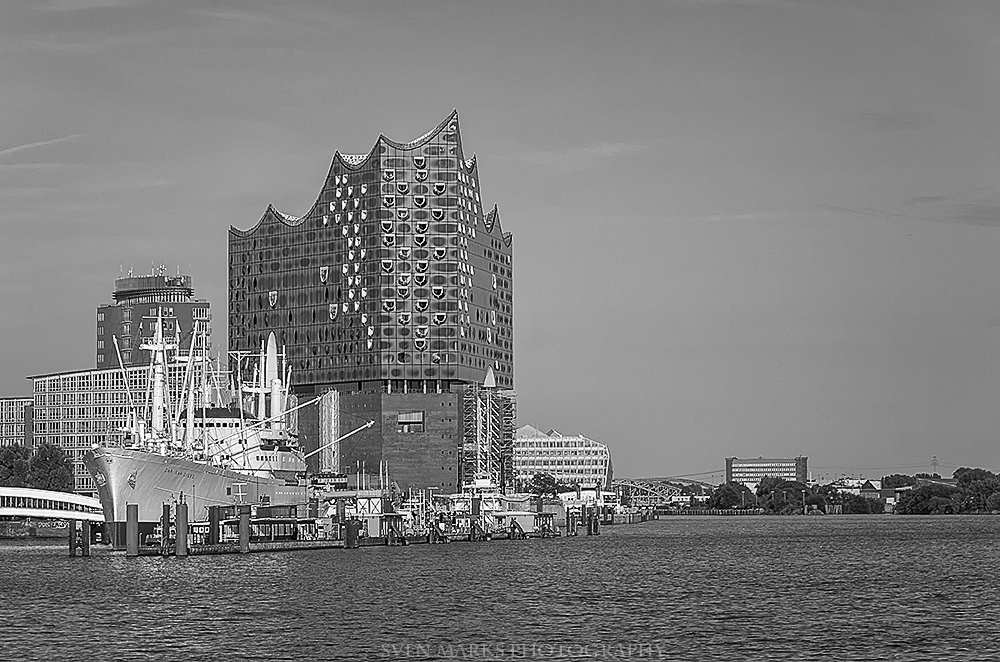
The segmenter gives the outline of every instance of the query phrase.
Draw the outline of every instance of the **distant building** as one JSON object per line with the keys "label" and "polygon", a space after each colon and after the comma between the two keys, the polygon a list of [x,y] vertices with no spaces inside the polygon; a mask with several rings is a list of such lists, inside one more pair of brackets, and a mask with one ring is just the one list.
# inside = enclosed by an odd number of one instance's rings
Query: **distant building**
{"label": "distant building", "polygon": [[[256,351],[272,331],[290,360],[292,391],[303,401],[337,390],[339,415],[313,406],[300,412],[300,442],[308,452],[323,447],[335,420],[342,435],[372,419],[376,423],[338,446],[334,453],[310,458],[311,470],[376,473],[386,462],[390,476],[402,489],[435,487],[452,492],[481,477],[504,482],[504,448],[512,445],[513,429],[505,429],[503,408],[513,411],[512,235],[504,231],[496,207],[486,209],[477,158],[465,154],[456,111],[429,132],[405,144],[379,136],[368,154],[335,154],[314,203],[300,216],[291,216],[268,206],[253,228],[229,230],[229,357]],[[488,399],[480,389],[492,389]]]}
{"label": "distant building", "polygon": [[585,486],[599,486],[605,489],[610,488],[613,472],[611,455],[607,445],[580,435],[568,436],[551,429],[547,434],[527,424],[518,429],[514,442],[513,457],[515,474],[522,480],[530,479],[536,473],[546,473],[560,481]]}
{"label": "distant building", "polygon": [[[150,404],[147,400],[148,366],[141,365],[124,368],[96,369],[46,374],[29,377],[33,383],[33,444],[49,443],[60,447],[73,461],[74,491],[93,496],[97,492],[92,479],[82,462],[82,455],[96,443],[112,446],[121,445],[125,440],[131,401],[141,411]],[[167,367],[167,401],[172,423],[183,427],[184,421],[177,418],[186,405],[181,396],[186,363],[170,362]],[[201,362],[195,362],[191,367],[196,384],[201,380]],[[195,405],[202,406],[202,389],[194,389]]]}
{"label": "distant building", "polygon": [[[204,341],[205,347],[211,347],[210,305],[208,301],[195,298],[191,275],[166,275],[162,266],[155,273],[143,276],[127,276],[116,279],[113,294],[114,303],[104,304],[97,308],[97,327],[96,364],[98,368],[119,367],[118,351],[120,350],[122,366],[145,365],[149,362],[149,352],[139,348],[143,341],[152,337],[158,316],[162,316],[165,336],[176,339],[185,350],[190,346],[196,321],[199,325],[196,351]],[[115,349],[114,338],[118,338],[118,350]]]}
{"label": "distant building", "polygon": [[759,484],[764,478],[776,478],[804,483],[808,482],[807,457],[803,456],[792,458],[766,458],[760,457],[753,459],[738,458],[734,457],[726,458],[726,482],[740,483],[752,488]]}
{"label": "distant building", "polygon": [[26,398],[17,397],[13,398],[0,398],[0,447],[18,444],[24,445],[28,448],[32,448],[32,412],[33,398]]}

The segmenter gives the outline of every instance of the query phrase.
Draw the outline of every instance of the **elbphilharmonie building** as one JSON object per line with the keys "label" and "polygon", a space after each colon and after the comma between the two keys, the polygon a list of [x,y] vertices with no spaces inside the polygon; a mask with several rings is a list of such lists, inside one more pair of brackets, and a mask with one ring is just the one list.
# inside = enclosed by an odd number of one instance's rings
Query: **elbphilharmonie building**
{"label": "elbphilharmonie building", "polygon": [[318,196],[306,214],[293,216],[269,207],[251,230],[229,229],[229,346],[231,355],[257,351],[272,331],[292,366],[292,386],[300,400],[335,390],[339,409],[338,430],[331,430],[314,408],[303,409],[298,420],[305,447],[314,448],[370,419],[376,425],[340,444],[328,470],[373,473],[385,463],[400,486],[454,488],[475,478],[488,478],[502,486],[510,480],[511,445],[514,431],[512,234],[503,231],[497,208],[485,208],[476,156],[465,156],[456,110],[435,128],[414,141],[400,143],[380,135],[368,154],[335,154]]}

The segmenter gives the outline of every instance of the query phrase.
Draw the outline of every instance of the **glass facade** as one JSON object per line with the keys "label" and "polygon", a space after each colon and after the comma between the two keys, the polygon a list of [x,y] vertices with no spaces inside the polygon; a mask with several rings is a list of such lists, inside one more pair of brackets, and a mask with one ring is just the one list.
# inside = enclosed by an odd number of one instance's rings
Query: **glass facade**
{"label": "glass facade", "polygon": [[492,366],[498,388],[513,387],[512,286],[511,234],[503,232],[496,208],[484,211],[476,159],[464,159],[456,112],[432,131],[412,143],[397,143],[382,136],[366,156],[346,156],[336,152],[326,181],[313,207],[302,217],[292,217],[269,207],[257,226],[247,231],[229,230],[229,351],[254,352],[272,330],[293,364],[292,385],[355,384],[358,390],[446,390],[450,382],[481,383]]}

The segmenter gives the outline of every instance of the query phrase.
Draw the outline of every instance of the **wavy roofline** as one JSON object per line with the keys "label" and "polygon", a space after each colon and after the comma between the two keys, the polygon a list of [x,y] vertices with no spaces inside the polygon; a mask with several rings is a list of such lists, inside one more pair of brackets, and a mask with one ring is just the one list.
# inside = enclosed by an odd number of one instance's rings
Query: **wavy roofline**
{"label": "wavy roofline", "polygon": [[484,217],[483,223],[488,234],[494,234],[494,229],[498,230],[501,238],[506,246],[510,247],[512,243],[512,233],[503,231],[502,222],[500,218],[497,204],[495,203],[493,207]]}
{"label": "wavy roofline", "polygon": [[[459,114],[457,109],[453,109],[434,129],[411,141],[404,143],[392,140],[381,133],[367,154],[356,162],[349,161],[339,150],[335,151],[325,179],[313,203],[303,215],[297,217],[280,211],[270,203],[256,224],[246,231],[230,225],[230,234],[242,238],[250,237],[258,231],[270,217],[288,227],[294,227],[302,224],[315,210],[319,204],[328,181],[334,176],[335,166],[339,164],[349,171],[362,170],[372,158],[378,154],[380,145],[383,143],[396,149],[407,150],[415,149],[427,144],[439,134],[453,121],[459,122]],[[512,233],[503,231],[497,205],[494,203],[493,209],[484,216],[483,221],[484,229],[492,235],[494,228],[499,228],[499,234],[507,247],[512,244]],[[457,158],[460,166],[469,174],[474,174],[478,166],[477,156],[474,152],[470,158],[465,159],[462,146],[460,124],[456,130],[458,137],[456,144],[458,148]]]}

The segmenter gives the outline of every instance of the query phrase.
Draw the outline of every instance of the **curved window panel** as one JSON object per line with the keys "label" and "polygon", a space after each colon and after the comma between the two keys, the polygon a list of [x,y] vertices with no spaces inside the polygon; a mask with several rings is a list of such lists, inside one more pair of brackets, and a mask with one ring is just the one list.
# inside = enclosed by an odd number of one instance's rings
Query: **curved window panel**
{"label": "curved window panel", "polygon": [[354,188],[353,186],[348,186],[347,189],[347,195],[350,196],[348,197],[353,196],[353,192]]}
{"label": "curved window panel", "polygon": [[342,196],[342,188],[338,187],[337,187],[335,191],[335,195],[337,198],[341,198]]}
{"label": "curved window panel", "polygon": [[391,299],[383,300],[383,309],[387,312],[394,312],[396,309],[396,301]]}
{"label": "curved window panel", "polygon": [[408,219],[410,214],[409,209],[405,208],[397,208],[397,215],[398,219],[404,221]]}
{"label": "curved window panel", "polygon": [[404,260],[408,260],[410,257],[411,249],[408,247],[401,247],[398,251],[398,255],[399,259]]}
{"label": "curved window panel", "polygon": [[432,286],[431,291],[433,296],[438,299],[443,299],[445,295],[445,288],[441,286]]}
{"label": "curved window panel", "polygon": [[354,232],[356,235],[360,234],[360,224],[355,223],[353,227],[354,227]]}
{"label": "curved window panel", "polygon": [[413,242],[415,246],[419,247],[423,247],[427,245],[427,239],[426,235],[415,235],[413,238]]}
{"label": "curved window panel", "polygon": [[416,206],[422,208],[426,206],[426,196],[414,196],[413,201]]}
{"label": "curved window panel", "polygon": [[498,324],[497,323],[497,317],[495,309],[490,311],[491,323],[494,325]]}
{"label": "curved window panel", "polygon": [[392,260],[381,260],[381,266],[382,270],[387,273],[392,273],[394,270],[394,264]]}
{"label": "curved window panel", "polygon": [[445,259],[447,252],[445,248],[435,248],[433,252],[434,258],[438,260]]}
{"label": "curved window panel", "polygon": [[357,312],[360,310],[360,301],[355,301],[354,304],[354,311]]}
{"label": "curved window panel", "polygon": [[367,336],[369,337],[373,337],[374,335],[374,327],[372,326],[368,326],[367,329]]}
{"label": "curved window panel", "polygon": [[411,276],[408,274],[400,274],[398,277],[398,284],[401,286],[407,286],[410,284],[410,280]]}
{"label": "curved window panel", "polygon": [[427,180],[428,172],[425,170],[417,170],[415,174],[415,178],[417,182],[424,182]]}
{"label": "curved window panel", "polygon": [[366,345],[368,350],[372,349],[373,343],[373,339],[369,338],[366,341]]}
{"label": "curved window panel", "polygon": [[427,347],[427,339],[414,339],[413,345],[414,343],[414,348],[418,351],[425,351]]}
{"label": "curved window panel", "polygon": [[414,303],[414,309],[418,312],[423,312],[427,310],[429,306],[429,302],[425,299],[421,299]]}
{"label": "curved window panel", "polygon": [[348,212],[347,214],[347,218],[349,222],[354,220],[354,212]]}
{"label": "curved window panel", "polygon": [[404,325],[409,325],[411,318],[411,314],[408,312],[400,312],[398,316],[398,320],[399,324]]}
{"label": "curved window panel", "polygon": [[384,246],[390,247],[395,246],[395,235],[383,235],[382,240]]}
{"label": "curved window panel", "polygon": [[498,285],[498,283],[496,275],[492,275],[492,287],[493,289],[497,289]]}
{"label": "curved window panel", "polygon": [[390,220],[383,220],[380,224],[381,230],[382,228],[383,233],[392,233],[394,228],[394,223]]}
{"label": "curved window panel", "polygon": [[361,298],[367,298],[367,294],[368,292],[367,288],[362,287],[360,290],[360,294]]}
{"label": "curved window panel", "polygon": [[324,226],[327,226],[329,222],[329,215],[324,215],[322,218],[322,222]]}
{"label": "curved window panel", "polygon": [[433,219],[439,221],[444,218],[445,212],[443,209],[433,209],[431,213]]}
{"label": "curved window panel", "polygon": [[361,210],[360,214],[361,216],[362,221],[363,220],[367,219],[367,210]]}
{"label": "curved window panel", "polygon": [[342,215],[339,213],[334,214],[335,223],[339,225],[340,224],[342,219]]}
{"label": "curved window panel", "polygon": [[421,338],[426,338],[428,334],[429,327],[425,325],[415,327],[415,336]]}
{"label": "curved window panel", "polygon": [[382,174],[384,181],[393,181],[395,178],[395,170],[384,170]]}
{"label": "curved window panel", "polygon": [[447,319],[446,313],[434,313],[432,319],[433,323],[436,325],[441,325],[445,323]]}
{"label": "curved window panel", "polygon": [[368,185],[366,184],[362,184],[360,188],[361,194],[364,195],[367,193]]}
{"label": "curved window panel", "polygon": [[434,183],[433,188],[434,193],[438,195],[442,194],[446,191],[447,187],[446,183],[438,182],[439,183]]}
{"label": "curved window panel", "polygon": [[328,315],[331,322],[337,318],[338,308],[337,304],[329,304],[328,309]]}
{"label": "curved window panel", "polygon": [[396,182],[396,190],[400,195],[404,195],[408,193],[409,189],[409,184],[406,182]]}
{"label": "curved window panel", "polygon": [[413,275],[414,284],[419,287],[423,287],[426,286],[428,277],[424,274]]}
{"label": "curved window panel", "polygon": [[421,273],[426,272],[429,266],[428,261],[424,260],[418,260],[415,264],[415,270]]}
{"label": "curved window panel", "polygon": [[383,207],[390,208],[395,206],[395,198],[392,196],[383,196]]}
{"label": "curved window panel", "polygon": [[441,358],[440,354],[436,353],[433,353],[432,356],[431,360],[433,364],[438,364],[441,362]]}
{"label": "curved window panel", "polygon": [[405,299],[409,297],[409,287],[398,287],[396,291],[397,295],[400,299]]}
{"label": "curved window panel", "polygon": [[413,162],[416,168],[421,169],[425,167],[426,163],[426,157],[422,156],[413,156]]}
{"label": "curved window panel", "polygon": [[414,223],[414,228],[416,233],[422,234],[427,232],[429,225],[428,221],[421,221],[419,220]]}

